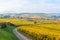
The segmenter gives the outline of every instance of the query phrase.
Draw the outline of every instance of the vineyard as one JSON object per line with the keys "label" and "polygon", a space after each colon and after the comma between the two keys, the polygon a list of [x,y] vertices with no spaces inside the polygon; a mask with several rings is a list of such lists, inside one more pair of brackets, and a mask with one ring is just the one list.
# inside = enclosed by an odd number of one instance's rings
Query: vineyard
{"label": "vineyard", "polygon": [[60,25],[58,24],[36,24],[34,25],[35,24],[28,26],[20,26],[18,29],[19,32],[22,32],[31,37],[32,37],[32,40],[60,40]]}
{"label": "vineyard", "polygon": [[[8,22],[9,24],[9,22],[17,26],[18,28],[18,30],[16,30],[29,38],[31,38],[33,40],[60,40],[60,21],[55,21],[57,20],[53,21],[55,20],[39,20],[38,24],[37,22],[36,24],[35,21],[28,21],[24,19],[0,19],[0,22]],[[6,28],[6,30],[7,30],[7,29]],[[9,30],[10,30],[10,29],[9,28]],[[1,34],[1,33],[0,32],[0,34]],[[4,35],[5,35],[5,34],[4,33]]]}
{"label": "vineyard", "polygon": [[[18,30],[19,31],[23,32],[27,34],[32,37],[33,37],[34,40],[59,40],[60,38],[60,30],[55,28],[51,28],[42,26],[43,27],[37,26],[38,27],[26,26],[21,26],[23,27],[19,27]],[[52,26],[51,24],[50,26]],[[46,24],[46,26],[47,26],[47,25]]]}

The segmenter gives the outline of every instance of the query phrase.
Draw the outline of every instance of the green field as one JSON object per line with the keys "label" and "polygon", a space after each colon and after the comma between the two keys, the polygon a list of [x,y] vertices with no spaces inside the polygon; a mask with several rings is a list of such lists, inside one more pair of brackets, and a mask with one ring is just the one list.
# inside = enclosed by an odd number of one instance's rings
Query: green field
{"label": "green field", "polygon": [[11,26],[9,26],[6,28],[0,29],[0,40],[18,40],[18,38],[12,33],[14,32],[12,32],[15,27]]}

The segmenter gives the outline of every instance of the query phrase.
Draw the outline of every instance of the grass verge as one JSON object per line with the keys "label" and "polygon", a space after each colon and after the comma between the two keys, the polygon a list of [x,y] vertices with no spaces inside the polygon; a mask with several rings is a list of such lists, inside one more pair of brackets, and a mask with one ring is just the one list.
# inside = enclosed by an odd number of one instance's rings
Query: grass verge
{"label": "grass verge", "polygon": [[8,26],[7,28],[0,29],[0,40],[18,40],[18,39],[13,33],[13,29],[16,27],[12,26]]}

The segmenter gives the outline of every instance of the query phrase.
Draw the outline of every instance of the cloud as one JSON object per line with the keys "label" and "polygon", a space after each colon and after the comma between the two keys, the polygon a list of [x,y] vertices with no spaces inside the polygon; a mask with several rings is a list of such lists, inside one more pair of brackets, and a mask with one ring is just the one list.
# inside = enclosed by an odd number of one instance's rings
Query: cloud
{"label": "cloud", "polygon": [[[55,4],[55,3],[49,3],[47,2],[48,0],[41,0],[37,9],[40,10],[40,12],[45,12],[45,13],[55,13],[55,12],[57,13],[60,12],[59,10],[60,10],[60,5],[59,4]],[[50,1],[50,0],[49,1]]]}
{"label": "cloud", "polygon": [[19,8],[23,7],[22,6],[21,4],[16,3],[16,1],[12,2],[14,1],[8,1],[10,2],[0,3],[0,12],[4,12],[9,10],[13,10]]}
{"label": "cloud", "polygon": [[[26,12],[47,12],[45,13],[54,12],[59,12],[60,9],[60,5],[59,4],[55,4],[55,2],[48,0],[50,1],[46,0],[8,0],[10,1],[6,0],[5,1],[3,0],[2,1],[0,0],[0,13],[11,13],[9,12],[13,13]],[[52,2],[52,3],[51,4],[51,2]]]}

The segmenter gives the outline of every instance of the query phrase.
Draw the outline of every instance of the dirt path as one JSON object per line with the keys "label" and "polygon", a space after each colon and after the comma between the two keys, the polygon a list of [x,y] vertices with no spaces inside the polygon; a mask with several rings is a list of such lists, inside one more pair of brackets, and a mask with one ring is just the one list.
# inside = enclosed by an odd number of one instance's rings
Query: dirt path
{"label": "dirt path", "polygon": [[19,40],[31,40],[29,39],[17,31],[17,29],[16,27],[13,31],[13,33],[17,36]]}

